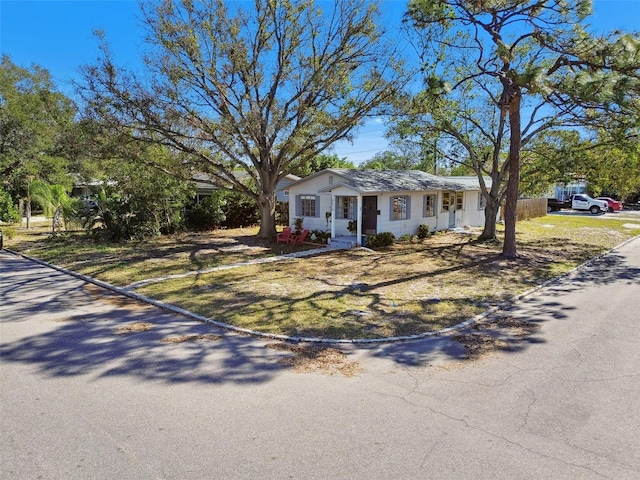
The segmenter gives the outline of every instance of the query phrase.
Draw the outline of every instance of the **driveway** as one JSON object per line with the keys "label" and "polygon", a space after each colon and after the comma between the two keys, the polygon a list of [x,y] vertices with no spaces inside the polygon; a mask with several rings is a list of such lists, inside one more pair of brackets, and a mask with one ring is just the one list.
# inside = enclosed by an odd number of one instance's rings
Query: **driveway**
{"label": "driveway", "polygon": [[640,239],[636,239],[561,281],[521,301],[499,317],[532,325],[529,335],[512,332],[510,349],[468,360],[461,344],[446,336],[425,341],[342,349],[355,375],[295,372],[288,361],[292,352],[273,348],[272,342],[232,334],[101,291],[67,275],[0,252],[0,423],[0,475],[2,479],[283,479],[390,479],[503,479],[640,479],[640,358],[638,321],[640,309]]}
{"label": "driveway", "polygon": [[626,210],[613,212],[609,212],[597,215],[593,215],[588,211],[564,209],[554,212],[548,212],[547,215],[572,216],[584,216],[596,218],[609,219],[626,219],[640,221],[640,210]]}

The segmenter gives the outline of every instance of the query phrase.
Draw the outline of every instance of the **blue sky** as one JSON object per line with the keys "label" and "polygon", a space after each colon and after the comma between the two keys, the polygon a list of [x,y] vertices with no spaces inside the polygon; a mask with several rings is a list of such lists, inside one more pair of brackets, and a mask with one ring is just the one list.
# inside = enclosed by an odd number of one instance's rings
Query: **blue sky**
{"label": "blue sky", "polygon": [[[71,80],[78,77],[79,67],[84,64],[94,63],[99,54],[96,41],[92,32],[96,29],[104,29],[118,64],[133,67],[139,62],[143,33],[140,25],[138,1],[132,0],[0,0],[0,53],[9,55],[15,64],[25,67],[36,64],[50,71],[58,88],[69,96],[73,94]],[[594,14],[589,20],[593,30],[600,33],[616,29],[640,31],[640,0],[594,0]],[[360,129],[354,144],[344,142],[334,146],[335,153],[358,164],[386,148],[384,124],[379,120],[373,119]],[[383,4],[383,12],[390,23],[384,26],[392,29],[392,23],[398,22],[407,2],[403,0],[385,0]]]}

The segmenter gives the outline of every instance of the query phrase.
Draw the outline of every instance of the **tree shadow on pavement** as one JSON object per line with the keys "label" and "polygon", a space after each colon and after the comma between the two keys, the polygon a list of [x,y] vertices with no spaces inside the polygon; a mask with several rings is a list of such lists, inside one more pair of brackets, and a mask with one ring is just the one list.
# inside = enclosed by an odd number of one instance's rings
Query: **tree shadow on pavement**
{"label": "tree shadow on pavement", "polygon": [[552,282],[539,292],[507,305],[496,312],[462,330],[441,337],[394,344],[381,345],[375,348],[374,356],[391,358],[398,363],[408,366],[422,366],[431,364],[441,359],[468,360],[493,351],[512,353],[521,352],[533,345],[546,342],[540,330],[543,323],[550,320],[568,320],[576,307],[564,303],[562,297],[572,292],[591,286],[606,285],[616,282],[622,285],[640,285],[640,268],[630,267],[623,256],[613,252],[587,263],[577,270]]}
{"label": "tree shadow on pavement", "polygon": [[[267,352],[259,342],[236,335],[222,333],[208,325],[166,313],[154,308],[133,309],[123,308],[90,315],[82,314],[51,320],[54,324],[46,331],[0,345],[0,357],[3,363],[12,362],[37,365],[41,373],[51,376],[91,375],[98,378],[116,375],[130,376],[145,380],[159,380],[173,383],[182,382],[222,383],[226,382],[243,383],[265,382],[282,367],[277,364],[278,352]],[[150,325],[149,329],[120,334],[123,326],[142,325]]]}
{"label": "tree shadow on pavement", "polygon": [[[285,350],[265,349],[266,341],[233,333],[113,294],[97,293],[85,283],[64,274],[31,264],[20,267],[16,261],[15,271],[3,268],[0,298],[0,322],[10,335],[4,334],[0,346],[0,359],[5,366],[10,362],[36,366],[42,374],[54,377],[88,375],[97,378],[113,376],[127,376],[146,381],[252,384],[268,381],[284,369],[279,360],[289,355]],[[622,256],[614,252],[547,286],[544,290],[500,311],[462,331],[443,336],[414,341],[363,346],[370,356],[384,358],[405,366],[425,366],[442,360],[465,360],[474,356],[474,334],[490,341],[497,350],[512,353],[520,352],[534,344],[545,342],[538,327],[549,319],[566,320],[574,307],[564,304],[562,297],[570,292],[590,286],[618,282],[622,285],[639,283],[640,269],[629,267]],[[55,292],[42,291],[42,281],[53,278],[56,285]],[[123,325],[132,327],[130,333],[121,333]],[[146,328],[133,328],[148,323]]]}
{"label": "tree shadow on pavement", "polygon": [[[130,376],[145,380],[157,380],[169,382],[250,383],[266,381],[284,368],[277,361],[287,353],[264,349],[264,342],[221,330],[213,326],[159,309],[107,291],[64,274],[17,258],[3,256],[0,262],[0,322],[3,332],[0,347],[0,360],[6,367],[10,362],[36,366],[41,373],[48,376],[90,375],[96,378],[115,375]],[[148,329],[134,328],[144,324],[151,325]],[[122,327],[129,327],[129,333],[123,333]]]}

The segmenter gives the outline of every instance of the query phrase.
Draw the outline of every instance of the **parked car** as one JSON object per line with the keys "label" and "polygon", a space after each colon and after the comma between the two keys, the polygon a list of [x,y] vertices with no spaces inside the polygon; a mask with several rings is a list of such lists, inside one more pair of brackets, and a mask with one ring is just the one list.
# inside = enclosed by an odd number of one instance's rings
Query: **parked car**
{"label": "parked car", "polygon": [[609,197],[596,197],[597,200],[602,200],[607,202],[608,204],[608,211],[610,212],[619,211],[623,210],[623,202]]}

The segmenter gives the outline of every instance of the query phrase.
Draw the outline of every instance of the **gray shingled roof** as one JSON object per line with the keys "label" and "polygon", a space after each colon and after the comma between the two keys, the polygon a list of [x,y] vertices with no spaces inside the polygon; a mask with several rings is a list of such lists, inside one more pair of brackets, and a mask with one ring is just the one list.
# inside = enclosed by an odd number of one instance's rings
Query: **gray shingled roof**
{"label": "gray shingled roof", "polygon": [[[347,185],[362,193],[369,192],[410,191],[441,190],[479,190],[479,184],[478,177],[445,177],[437,176],[418,170],[407,170],[401,171],[397,170],[345,169],[327,169],[326,172],[332,172],[342,178],[325,190],[341,185]],[[487,185],[492,184],[488,178]]]}

